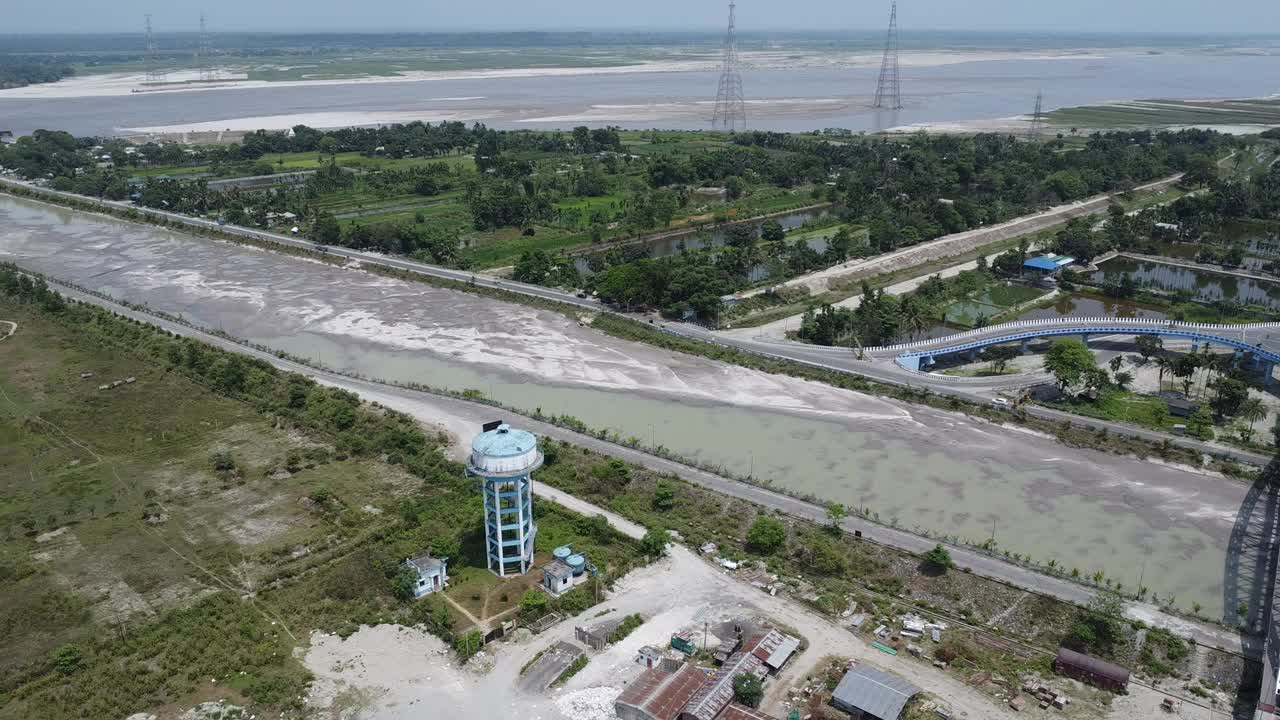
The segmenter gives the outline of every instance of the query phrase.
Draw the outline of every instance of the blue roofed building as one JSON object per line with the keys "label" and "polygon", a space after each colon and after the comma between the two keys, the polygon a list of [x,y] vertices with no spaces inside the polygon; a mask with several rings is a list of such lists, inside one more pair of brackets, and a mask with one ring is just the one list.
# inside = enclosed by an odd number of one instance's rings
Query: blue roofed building
{"label": "blue roofed building", "polygon": [[1028,271],[1041,277],[1058,276],[1062,269],[1074,263],[1076,258],[1063,255],[1056,255],[1050,254],[1027,259],[1023,264],[1024,271]]}

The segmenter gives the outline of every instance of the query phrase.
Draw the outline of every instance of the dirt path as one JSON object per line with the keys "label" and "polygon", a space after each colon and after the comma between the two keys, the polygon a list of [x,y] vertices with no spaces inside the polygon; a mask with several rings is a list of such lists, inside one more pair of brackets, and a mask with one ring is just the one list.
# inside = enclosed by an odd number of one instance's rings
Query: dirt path
{"label": "dirt path", "polygon": [[535,483],[534,488],[535,495],[551,500],[573,511],[587,516],[602,515],[608,520],[610,525],[629,537],[640,540],[646,532],[645,528],[620,516],[572,496],[560,490],[541,483]]}
{"label": "dirt path", "polygon": [[446,594],[441,593],[441,597],[454,609],[467,618],[475,627],[475,628],[484,632],[486,628],[485,624],[483,623],[462,606]]}
{"label": "dirt path", "polygon": [[0,342],[16,334],[17,328],[18,327],[17,322],[0,320],[0,326],[7,326],[8,330],[4,335],[0,335]]}

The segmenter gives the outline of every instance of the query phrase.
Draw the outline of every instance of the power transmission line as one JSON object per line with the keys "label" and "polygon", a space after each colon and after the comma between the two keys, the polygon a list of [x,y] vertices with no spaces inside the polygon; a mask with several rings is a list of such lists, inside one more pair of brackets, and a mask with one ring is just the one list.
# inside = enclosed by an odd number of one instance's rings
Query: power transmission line
{"label": "power transmission line", "polygon": [[1029,136],[1032,138],[1039,138],[1043,132],[1045,121],[1043,110],[1043,92],[1039,91],[1036,97],[1034,114],[1033,114]]}
{"label": "power transmission line", "polygon": [[145,78],[147,83],[152,83],[163,82],[166,77],[166,72],[158,68],[157,45],[153,34],[151,18],[151,14],[145,14],[145,29],[146,49],[147,53],[146,60],[146,73]]}
{"label": "power transmission line", "polygon": [[736,33],[736,3],[732,0],[729,4],[729,16],[728,29],[725,37],[722,58],[722,70],[718,86],[715,108],[712,120],[712,127],[733,131],[746,129],[746,116],[742,82],[738,67],[738,59]]}
{"label": "power transmission line", "polygon": [[899,43],[897,21],[897,4],[896,0],[892,4],[889,28],[879,77],[873,107],[879,109],[890,109],[897,110],[903,107],[901,95],[899,63]]}
{"label": "power transmission line", "polygon": [[202,81],[208,81],[214,79],[214,71],[211,64],[211,48],[206,25],[206,19],[203,12],[200,17],[200,31],[198,49],[199,79]]}

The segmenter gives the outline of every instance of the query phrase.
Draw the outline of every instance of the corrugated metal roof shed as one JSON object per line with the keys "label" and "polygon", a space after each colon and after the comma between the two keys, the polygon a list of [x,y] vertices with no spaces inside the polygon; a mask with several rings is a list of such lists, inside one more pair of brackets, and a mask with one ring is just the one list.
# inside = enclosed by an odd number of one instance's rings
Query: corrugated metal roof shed
{"label": "corrugated metal roof shed", "polygon": [[681,718],[695,718],[699,720],[713,720],[733,698],[733,678],[740,674],[763,674],[762,661],[755,655],[742,651],[732,654],[715,677],[704,685],[695,693],[681,713]]}
{"label": "corrugated metal roof shed", "polygon": [[614,703],[620,717],[623,713],[619,706],[632,708],[643,716],[657,720],[673,720],[687,703],[690,698],[707,680],[706,675],[691,664],[686,664],[674,673],[669,673],[655,667],[647,670],[629,685]]}
{"label": "corrugated metal roof shed", "polygon": [[1074,262],[1074,258],[1057,255],[1046,255],[1027,259],[1023,266],[1045,271],[1056,271]]}
{"label": "corrugated metal roof shed", "polygon": [[757,709],[751,708],[735,703],[730,703],[715,720],[778,720],[773,716],[769,715]]}
{"label": "corrugated metal roof shed", "polygon": [[749,639],[745,645],[744,650],[754,655],[762,661],[766,661],[772,653],[782,642],[785,636],[777,630],[772,629],[762,635],[756,635]]}
{"label": "corrugated metal roof shed", "polygon": [[766,665],[774,670],[779,670],[799,647],[799,640],[783,633],[775,629],[771,629],[762,636],[755,636],[745,647]]}
{"label": "corrugated metal roof shed", "polygon": [[908,701],[922,690],[903,679],[866,665],[860,665],[846,673],[833,693],[833,702],[837,708],[847,711],[860,710],[882,720],[897,720]]}
{"label": "corrugated metal roof shed", "polygon": [[784,666],[791,656],[799,647],[800,641],[796,638],[784,635],[782,640],[764,662],[767,666],[776,671],[780,669]]}

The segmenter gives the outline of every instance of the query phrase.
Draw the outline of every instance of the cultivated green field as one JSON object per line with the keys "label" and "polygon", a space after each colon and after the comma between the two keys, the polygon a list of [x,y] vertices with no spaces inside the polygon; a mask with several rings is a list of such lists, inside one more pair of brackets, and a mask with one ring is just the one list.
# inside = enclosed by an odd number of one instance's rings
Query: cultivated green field
{"label": "cultivated green field", "polygon": [[[335,153],[331,158],[328,154],[299,152],[295,153],[269,153],[253,164],[263,163],[270,164],[274,173],[314,170],[333,161],[339,166],[365,170],[402,169],[443,162],[455,167],[474,169],[474,158],[469,155],[454,155],[426,158],[405,158],[369,157],[356,152]],[[177,177],[208,174],[212,173],[221,177],[232,177],[243,176],[244,172],[237,172],[230,164],[224,172],[206,164],[202,165],[155,165],[137,169],[132,174],[139,177],[171,176]]]}
{"label": "cultivated green field", "polygon": [[1154,127],[1188,125],[1280,125],[1280,100],[1247,100],[1196,102],[1168,100],[1149,100],[1070,108],[1053,111],[1047,115],[1049,123],[1058,127],[1113,128]]}

